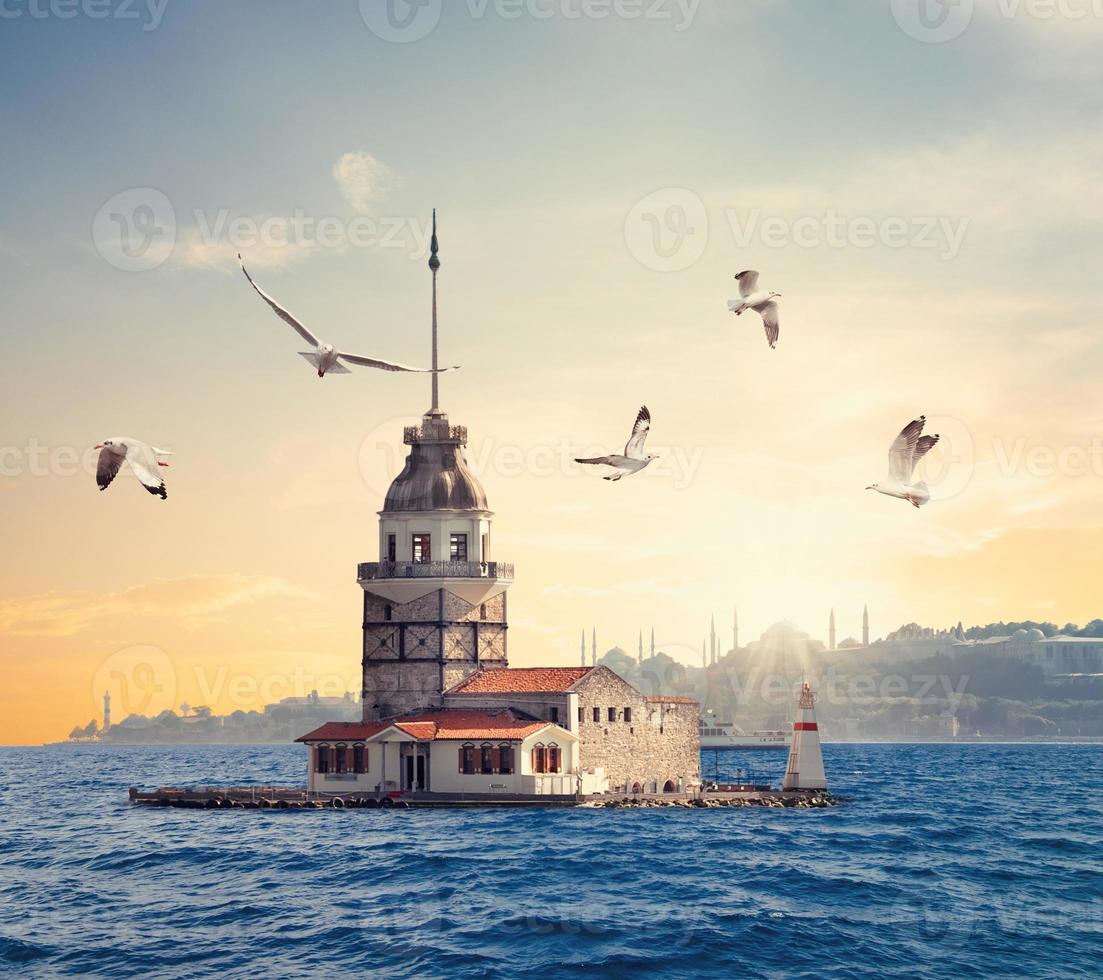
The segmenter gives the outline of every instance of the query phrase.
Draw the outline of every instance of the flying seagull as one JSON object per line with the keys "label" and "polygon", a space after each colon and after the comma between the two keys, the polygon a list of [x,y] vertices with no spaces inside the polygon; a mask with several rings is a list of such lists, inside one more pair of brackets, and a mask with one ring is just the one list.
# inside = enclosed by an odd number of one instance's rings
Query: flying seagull
{"label": "flying seagull", "polygon": [[[335,374],[351,373],[340,361],[347,361],[353,364],[395,372],[433,373],[433,369],[414,367],[336,350],[332,345],[323,343],[298,320],[258,286],[247,271],[239,254],[239,262],[245,276],[254,289],[279,317],[289,324],[305,341],[314,347],[313,351],[299,353],[316,367],[319,379],[328,373]],[[439,368],[437,373],[454,369],[459,366]]]}
{"label": "flying seagull", "polygon": [[618,481],[625,476],[639,472],[659,456],[643,453],[644,445],[649,432],[651,417],[647,406],[642,406],[637,416],[623,455],[610,455],[592,458],[575,458],[578,463],[610,466],[616,471],[613,475],[605,476],[604,480]]}
{"label": "flying seagull", "polygon": [[125,461],[147,491],[163,499],[167,499],[167,492],[159,471],[160,466],[166,468],[169,464],[158,459],[159,456],[172,455],[171,451],[158,449],[135,439],[124,437],[113,437],[93,447],[99,451],[96,476],[99,488],[102,492],[110,485]]}
{"label": "flying seagull", "polygon": [[929,488],[925,482],[911,483],[916,465],[940,439],[939,435],[922,435],[926,419],[921,416],[907,424],[893,442],[888,453],[889,467],[888,482],[884,485],[876,483],[866,488],[890,496],[909,501],[914,507],[918,508],[930,501]]}
{"label": "flying seagull", "polygon": [[761,314],[767,339],[771,349],[775,349],[779,335],[779,322],[778,307],[775,298],[780,298],[781,294],[773,291],[758,290],[759,271],[746,270],[734,276],[740,285],[740,299],[729,300],[728,307],[731,312],[738,316],[749,308]]}

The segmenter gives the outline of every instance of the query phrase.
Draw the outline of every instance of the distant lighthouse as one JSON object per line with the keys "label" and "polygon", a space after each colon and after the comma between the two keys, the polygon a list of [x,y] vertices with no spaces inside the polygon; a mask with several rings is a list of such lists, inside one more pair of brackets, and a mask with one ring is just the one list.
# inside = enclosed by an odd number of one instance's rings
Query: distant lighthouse
{"label": "distant lighthouse", "polygon": [[820,741],[814,708],[814,695],[806,680],[802,686],[796,718],[793,725],[793,735],[782,790],[821,790],[827,788]]}
{"label": "distant lighthouse", "polygon": [[103,718],[102,733],[106,734],[111,727],[111,697],[109,692],[105,691],[103,698]]}

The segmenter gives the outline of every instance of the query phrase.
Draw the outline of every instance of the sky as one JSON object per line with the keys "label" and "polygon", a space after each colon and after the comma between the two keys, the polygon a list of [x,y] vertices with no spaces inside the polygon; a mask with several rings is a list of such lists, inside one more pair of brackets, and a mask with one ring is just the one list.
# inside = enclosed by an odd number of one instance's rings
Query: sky
{"label": "sky", "polygon": [[[303,344],[250,290],[235,263],[240,250],[259,283],[329,342],[414,365],[429,360],[428,220],[439,209],[441,358],[463,368],[441,377],[442,407],[471,433],[468,455],[495,512],[495,557],[517,566],[510,598],[511,664],[576,664],[580,632],[596,626],[600,648],[634,648],[641,628],[676,659],[695,663],[712,614],[725,642],[736,605],[744,644],[782,618],[823,639],[832,607],[842,636],[859,634],[866,603],[875,637],[911,620],[933,626],[1027,619],[1083,622],[1101,615],[1103,458],[1100,197],[1103,7],[1085,0],[1000,0],[942,8],[937,0],[534,0],[366,1],[5,0],[0,11],[2,203],[0,210],[0,745],[46,742],[99,715],[102,691],[116,690],[115,717],[187,704],[249,710],[284,696],[358,688],[361,601],[355,563],[377,559],[377,510],[404,457],[400,431],[430,406],[427,378],[362,370],[320,381],[299,356]],[[884,476],[891,438],[919,413],[942,438],[922,470],[934,498],[922,511],[863,489]],[[148,495],[128,474],[98,493],[91,446],[117,434],[171,448],[167,502]],[[640,404],[653,413],[649,449],[662,459],[633,479],[608,484],[570,459],[621,448]],[[771,352],[756,316],[727,313],[737,271],[750,268],[781,295],[781,342]]]}

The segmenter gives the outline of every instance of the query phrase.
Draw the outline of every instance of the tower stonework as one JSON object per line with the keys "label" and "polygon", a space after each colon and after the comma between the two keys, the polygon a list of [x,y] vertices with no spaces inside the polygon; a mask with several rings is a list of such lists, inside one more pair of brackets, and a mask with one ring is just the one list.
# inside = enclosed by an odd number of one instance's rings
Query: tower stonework
{"label": "tower stonework", "polygon": [[[442,706],[444,693],[481,668],[507,667],[507,590],[513,579],[513,566],[491,560],[491,516],[483,487],[466,466],[467,429],[452,425],[439,406],[438,374],[432,373],[432,405],[419,425],[404,429],[404,442],[410,449],[402,471],[391,484],[379,515],[379,560],[358,565],[358,582],[363,590],[363,721],[371,722]],[[437,274],[439,267],[435,212],[429,266],[432,272],[433,367],[437,367]]]}

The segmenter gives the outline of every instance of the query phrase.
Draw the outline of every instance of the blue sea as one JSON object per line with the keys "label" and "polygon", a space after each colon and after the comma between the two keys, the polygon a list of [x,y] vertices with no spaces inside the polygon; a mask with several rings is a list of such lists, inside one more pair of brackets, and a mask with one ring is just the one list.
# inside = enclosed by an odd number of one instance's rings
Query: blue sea
{"label": "blue sea", "polygon": [[[172,746],[0,748],[0,970],[27,976],[193,976],[578,977],[1072,977],[1101,976],[1103,964],[1103,746],[846,744],[824,747],[829,777],[845,804],[826,810],[769,809],[202,811],[132,807],[127,802],[128,785],[303,782],[304,750],[294,746]],[[704,773],[732,776],[737,767],[780,779],[784,754],[704,754]]]}

